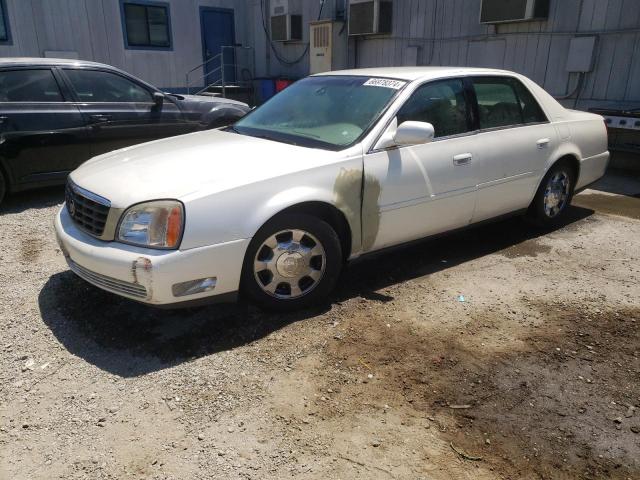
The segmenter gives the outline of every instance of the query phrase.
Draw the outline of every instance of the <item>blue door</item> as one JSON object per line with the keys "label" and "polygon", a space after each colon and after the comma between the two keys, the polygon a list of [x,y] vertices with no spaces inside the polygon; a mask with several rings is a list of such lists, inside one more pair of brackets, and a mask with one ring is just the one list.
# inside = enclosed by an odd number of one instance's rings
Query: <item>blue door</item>
{"label": "blue door", "polygon": [[[221,47],[226,46],[231,46],[235,44],[234,20],[234,11],[230,9],[211,8],[207,7],[200,7],[203,50],[204,62],[214,58],[222,52]],[[220,84],[222,73],[221,58],[219,57],[214,60],[208,62],[205,66],[205,86],[215,83]],[[224,48],[224,61],[225,83],[231,83],[235,81],[235,58],[234,49],[228,48]]]}

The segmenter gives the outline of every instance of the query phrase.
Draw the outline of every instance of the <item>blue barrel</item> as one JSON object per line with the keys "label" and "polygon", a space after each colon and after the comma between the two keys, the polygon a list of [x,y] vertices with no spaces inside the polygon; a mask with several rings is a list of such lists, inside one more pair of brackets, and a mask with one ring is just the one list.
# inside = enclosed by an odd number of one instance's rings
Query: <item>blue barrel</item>
{"label": "blue barrel", "polygon": [[257,103],[259,104],[263,103],[275,95],[276,89],[275,82],[273,78],[268,78],[265,77],[261,78],[257,78],[253,79],[258,83],[257,93],[258,93]]}

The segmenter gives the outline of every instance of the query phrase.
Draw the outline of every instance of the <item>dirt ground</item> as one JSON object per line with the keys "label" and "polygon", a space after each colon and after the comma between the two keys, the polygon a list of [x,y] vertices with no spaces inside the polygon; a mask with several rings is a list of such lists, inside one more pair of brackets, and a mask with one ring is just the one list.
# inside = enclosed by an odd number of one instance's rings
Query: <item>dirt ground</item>
{"label": "dirt ground", "polygon": [[0,429],[0,479],[296,479],[639,479],[640,471],[640,180],[611,174],[595,187],[577,196],[564,227],[542,232],[514,219],[419,244],[355,263],[348,269],[329,305],[297,314],[273,315],[240,304],[170,312],[144,307],[89,286],[68,271],[53,237],[52,218],[64,196],[61,188],[13,196],[0,211]]}

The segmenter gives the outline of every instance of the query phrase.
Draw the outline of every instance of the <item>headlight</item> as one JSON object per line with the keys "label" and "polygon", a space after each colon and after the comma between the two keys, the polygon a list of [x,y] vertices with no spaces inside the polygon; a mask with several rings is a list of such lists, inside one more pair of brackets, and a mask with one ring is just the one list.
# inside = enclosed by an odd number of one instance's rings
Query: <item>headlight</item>
{"label": "headlight", "polygon": [[164,249],[174,249],[178,247],[182,234],[184,222],[184,209],[181,202],[173,200],[158,200],[134,205],[124,212],[120,222],[117,239],[122,242],[146,247]]}

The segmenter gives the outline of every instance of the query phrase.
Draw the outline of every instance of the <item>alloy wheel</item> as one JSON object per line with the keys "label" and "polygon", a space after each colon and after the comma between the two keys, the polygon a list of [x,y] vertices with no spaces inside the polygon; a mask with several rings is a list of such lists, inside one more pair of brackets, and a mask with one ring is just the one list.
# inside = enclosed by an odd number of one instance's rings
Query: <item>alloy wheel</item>
{"label": "alloy wheel", "polygon": [[556,217],[565,207],[570,196],[571,183],[569,175],[563,171],[558,171],[550,177],[545,188],[543,200],[544,202],[544,211],[547,217],[552,218]]}
{"label": "alloy wheel", "polygon": [[324,248],[317,238],[308,232],[298,229],[289,229],[277,232],[266,239],[257,251],[254,261],[253,270],[255,279],[262,290],[275,298],[288,300],[302,297],[312,291],[321,280],[324,274],[326,263],[326,254]]}

